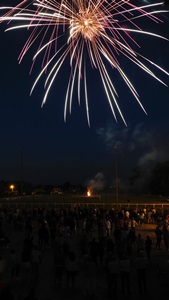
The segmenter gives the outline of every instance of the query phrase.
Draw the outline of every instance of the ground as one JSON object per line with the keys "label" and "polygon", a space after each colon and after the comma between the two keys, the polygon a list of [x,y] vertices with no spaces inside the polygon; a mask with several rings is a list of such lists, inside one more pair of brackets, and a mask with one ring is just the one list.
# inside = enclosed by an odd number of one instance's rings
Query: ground
{"label": "ground", "polygon": [[[169,300],[169,270],[168,253],[163,243],[160,251],[155,248],[155,235],[154,231],[156,226],[155,224],[144,224],[136,228],[136,234],[141,233],[142,237],[145,239],[148,234],[151,237],[153,242],[152,258],[147,270],[148,294],[141,296],[138,293],[136,276],[136,272],[134,266],[132,267],[131,274],[131,281],[132,293],[129,298],[130,300],[135,299]],[[35,294],[38,300],[57,299],[57,300],[84,299],[90,299],[90,295],[86,295],[85,286],[83,275],[79,271],[77,278],[76,285],[74,289],[66,286],[65,281],[64,281],[62,286],[57,285],[54,279],[53,256],[51,248],[46,248],[42,253],[42,262],[40,268],[40,276],[39,281],[36,285]],[[15,297],[15,300],[22,300],[27,295],[32,284],[29,279],[25,282],[20,274],[20,277],[11,281],[9,269],[7,266],[3,280],[4,284],[8,283],[11,291]],[[24,234],[24,230],[14,230],[13,226],[8,226],[8,232],[11,239],[11,243],[9,248],[0,248],[0,255],[8,260],[8,256],[11,248],[15,248],[19,254],[22,249]],[[95,276],[95,295],[91,295],[91,299],[112,299],[108,297],[105,278],[104,267],[98,266]],[[73,237],[69,240],[72,248],[76,248],[77,237]],[[34,224],[34,240],[36,243],[37,235],[37,224]],[[123,299],[125,298],[121,294],[119,283],[118,294],[118,299]],[[126,296],[125,299],[128,299]]]}

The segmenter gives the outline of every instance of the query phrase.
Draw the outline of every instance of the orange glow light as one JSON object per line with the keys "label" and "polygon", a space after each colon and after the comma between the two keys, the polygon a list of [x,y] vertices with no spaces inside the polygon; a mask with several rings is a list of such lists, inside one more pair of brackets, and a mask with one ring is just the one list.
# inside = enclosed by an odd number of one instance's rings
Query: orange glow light
{"label": "orange glow light", "polygon": [[90,197],[91,195],[91,191],[89,189],[87,192],[87,196]]}
{"label": "orange glow light", "polygon": [[13,183],[11,186],[10,184],[10,188],[13,193],[14,187]]}

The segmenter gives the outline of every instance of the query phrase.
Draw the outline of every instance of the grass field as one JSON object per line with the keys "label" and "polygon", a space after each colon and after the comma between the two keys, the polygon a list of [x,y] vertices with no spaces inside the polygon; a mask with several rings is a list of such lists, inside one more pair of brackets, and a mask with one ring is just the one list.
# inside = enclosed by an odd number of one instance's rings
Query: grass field
{"label": "grass field", "polygon": [[68,207],[79,206],[91,206],[114,207],[124,207],[128,206],[133,207],[162,207],[169,208],[169,202],[167,202],[167,197],[163,197],[148,195],[133,195],[119,194],[118,197],[114,194],[105,194],[95,195],[88,197],[84,195],[74,195],[62,194],[60,195],[56,194],[54,195],[46,194],[44,195],[35,195],[18,197],[0,198],[0,203],[1,207],[14,207],[18,208],[25,207],[23,208],[42,207],[46,207],[50,208],[55,207],[65,207],[70,206]]}

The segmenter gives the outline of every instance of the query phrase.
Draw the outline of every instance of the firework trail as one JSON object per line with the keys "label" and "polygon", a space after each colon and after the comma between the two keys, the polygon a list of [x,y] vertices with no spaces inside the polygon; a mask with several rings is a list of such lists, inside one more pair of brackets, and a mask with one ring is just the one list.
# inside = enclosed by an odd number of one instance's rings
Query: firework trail
{"label": "firework trail", "polygon": [[61,68],[67,60],[69,61],[70,71],[65,97],[64,114],[65,122],[68,108],[71,114],[73,95],[75,91],[75,85],[77,92],[80,105],[82,92],[85,97],[87,119],[90,127],[88,98],[87,69],[86,64],[90,62],[91,67],[98,70],[111,109],[115,119],[117,122],[117,112],[119,113],[124,123],[127,124],[118,104],[118,95],[111,77],[112,73],[106,69],[107,61],[113,70],[116,69],[123,79],[145,113],[147,113],[141,103],[137,92],[130,80],[123,70],[120,63],[121,57],[123,56],[163,84],[166,85],[147,65],[152,65],[168,76],[169,73],[149,59],[134,50],[140,47],[136,40],[133,36],[137,37],[143,34],[166,40],[167,38],[151,32],[142,30],[143,29],[139,26],[141,18],[144,23],[146,18],[149,22],[162,23],[158,16],[162,13],[169,12],[162,7],[163,3],[146,4],[138,7],[132,1],[126,0],[62,0],[58,1],[54,0],[24,0],[12,7],[0,7],[2,14],[0,18],[0,22],[7,21],[8,27],[6,31],[26,28],[30,33],[18,58],[20,63],[31,47],[35,44],[37,48],[32,65],[31,72],[37,58],[43,53],[42,64],[42,68],[33,85],[31,92],[32,93],[42,75],[46,74],[45,87],[45,92],[42,105],[44,105],[52,85],[56,78]]}

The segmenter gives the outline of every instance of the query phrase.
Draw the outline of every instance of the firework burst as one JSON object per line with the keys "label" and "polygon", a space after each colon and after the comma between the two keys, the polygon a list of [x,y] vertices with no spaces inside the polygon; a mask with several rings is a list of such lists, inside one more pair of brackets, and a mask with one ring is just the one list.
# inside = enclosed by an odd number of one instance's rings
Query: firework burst
{"label": "firework burst", "polygon": [[[73,96],[75,91],[75,85],[77,90],[79,105],[83,92],[86,105],[87,119],[90,127],[88,97],[86,60],[90,62],[91,67],[98,70],[111,109],[115,119],[117,122],[117,112],[119,113],[124,123],[126,122],[118,104],[118,95],[111,77],[114,68],[117,70],[123,79],[145,113],[147,113],[141,103],[137,92],[130,80],[121,67],[121,56],[123,56],[163,84],[166,85],[147,65],[153,65],[168,76],[169,73],[153,62],[133,49],[139,46],[132,34],[136,33],[137,38],[139,34],[150,35],[157,38],[168,40],[167,38],[151,32],[142,30],[138,24],[140,24],[139,20],[147,18],[150,22],[154,22],[158,23],[162,22],[158,16],[163,12],[169,12],[162,9],[162,3],[147,4],[139,7],[133,4],[133,1],[125,0],[62,0],[58,1],[54,0],[23,0],[13,7],[1,7],[3,14],[0,18],[0,22],[7,21],[9,26],[5,31],[23,28],[27,28],[30,34],[18,58],[20,62],[35,42],[39,41],[33,61],[31,71],[37,58],[43,53],[42,68],[33,85],[31,94],[43,74],[46,74],[45,87],[45,92],[42,105],[44,105],[52,85],[65,62],[69,59],[70,73],[65,94],[64,117],[66,121],[67,109],[71,112]],[[106,61],[111,65],[112,72],[108,71],[106,67]]]}

